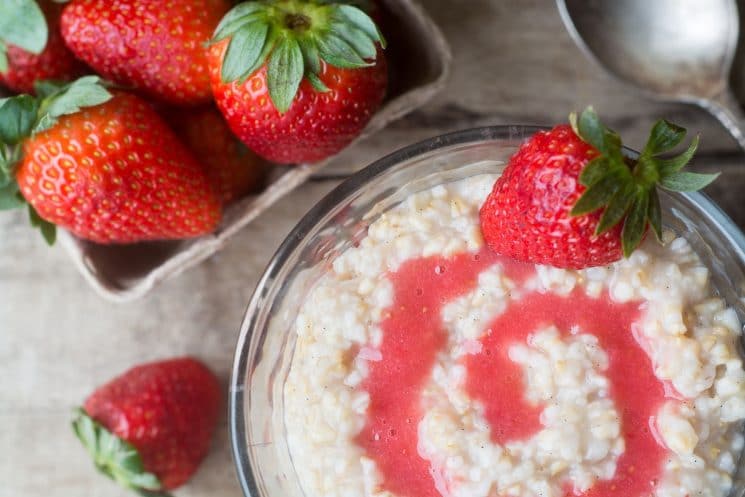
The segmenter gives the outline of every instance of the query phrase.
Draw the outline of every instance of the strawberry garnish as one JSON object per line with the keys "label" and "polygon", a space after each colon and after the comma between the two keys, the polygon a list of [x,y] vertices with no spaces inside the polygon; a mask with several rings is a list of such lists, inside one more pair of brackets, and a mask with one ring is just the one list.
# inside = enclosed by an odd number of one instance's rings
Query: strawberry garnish
{"label": "strawberry garnish", "polygon": [[316,162],[336,153],[358,136],[383,100],[387,80],[387,67],[381,50],[385,43],[375,23],[360,8],[326,1],[261,0],[238,4],[222,20],[216,30],[209,56],[213,91],[217,104],[234,133],[255,152],[271,161],[281,163]]}
{"label": "strawberry garnish", "polygon": [[62,5],[46,0],[39,4],[33,0],[0,1],[0,83],[13,91],[31,93],[37,81],[49,79],[60,81],[70,81],[84,72],[84,67],[66,47],[59,32],[59,21]]}
{"label": "strawberry garnish", "polygon": [[65,7],[61,21],[62,35],[69,48],[82,60],[89,64],[97,73],[114,82],[143,90],[149,95],[175,104],[196,104],[211,100],[209,76],[204,45],[209,39],[219,21],[231,6],[229,0],[182,0],[162,2],[147,0],[73,0]]}
{"label": "strawberry garnish", "polygon": [[564,268],[582,268],[609,264],[631,254],[639,245],[650,226],[659,240],[662,232],[662,217],[657,188],[673,191],[693,191],[703,188],[716,178],[718,174],[700,174],[681,171],[694,155],[698,144],[697,136],[683,153],[674,157],[660,157],[682,143],[687,130],[665,120],[658,121],[653,127],[646,145],[637,159],[625,154],[619,135],[602,124],[591,107],[577,116],[570,117],[571,125],[559,125],[549,131],[537,132],[512,157],[480,211],[482,233],[488,246],[496,252],[522,261]]}
{"label": "strawberry garnish", "polygon": [[28,203],[32,223],[39,227],[49,243],[54,242],[54,224],[64,227],[79,237],[102,243],[125,243],[148,240],[189,238],[213,231],[221,216],[220,205],[200,164],[147,103],[132,94],[108,91],[97,77],[90,76],[60,87],[49,84],[37,85],[38,98],[25,95],[0,100],[0,208],[20,207]]}
{"label": "strawberry garnish", "polygon": [[212,372],[199,361],[188,357],[149,363],[134,367],[96,390],[78,411],[72,429],[91,455],[97,469],[125,487],[149,496],[168,495],[162,491],[173,489],[183,484],[192,476],[207,453],[216,424],[220,405],[220,385]]}

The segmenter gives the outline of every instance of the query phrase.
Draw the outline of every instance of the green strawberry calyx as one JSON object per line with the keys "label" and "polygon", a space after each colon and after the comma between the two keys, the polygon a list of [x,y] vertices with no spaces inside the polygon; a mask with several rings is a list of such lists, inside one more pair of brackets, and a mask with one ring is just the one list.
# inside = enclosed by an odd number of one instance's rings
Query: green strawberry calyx
{"label": "green strawberry calyx", "polygon": [[624,154],[620,135],[602,124],[591,106],[578,115],[570,114],[570,122],[576,134],[600,153],[585,166],[579,177],[579,182],[587,189],[576,202],[570,214],[577,216],[604,209],[594,233],[599,235],[622,223],[622,245],[624,256],[628,257],[640,244],[649,226],[660,241],[662,236],[662,215],[657,188],[680,192],[696,191],[710,184],[719,174],[704,174],[681,171],[692,159],[698,146],[699,138],[695,137],[685,151],[674,157],[659,157],[680,144],[686,136],[686,129],[662,119],[654,124],[646,144],[638,158],[632,159]]}
{"label": "green strawberry calyx", "polygon": [[49,33],[45,17],[41,9],[35,0],[2,0],[0,4],[0,73],[6,73],[9,68],[7,53],[8,46],[13,45],[37,55],[43,51],[47,43]]}
{"label": "green strawberry calyx", "polygon": [[211,43],[216,43],[230,37],[221,68],[221,78],[223,82],[244,82],[261,67],[267,64],[267,84],[271,100],[277,110],[283,114],[289,109],[303,79],[307,79],[316,91],[324,92],[329,90],[320,78],[322,60],[332,66],[349,69],[361,68],[375,65],[378,54],[378,47],[385,48],[385,40],[373,20],[362,10],[355,6],[320,0],[257,0],[239,4],[226,14],[217,27]]}
{"label": "green strawberry calyx", "polygon": [[88,451],[99,471],[123,486],[148,497],[170,497],[170,494],[162,492],[162,486],[157,476],[145,470],[141,457],[136,448],[126,441],[115,435],[88,415],[83,409],[79,407],[76,411],[72,426],[74,433]]}
{"label": "green strawberry calyx", "polygon": [[22,159],[24,141],[39,133],[52,128],[61,116],[76,113],[82,108],[101,104],[113,97],[98,76],[86,76],[66,85],[47,81],[36,83],[36,97],[26,94],[0,99],[0,210],[8,210],[28,205],[30,222],[33,226],[38,228],[49,245],[53,244],[56,237],[55,226],[41,218],[34,208],[23,198],[15,176],[15,172]]}

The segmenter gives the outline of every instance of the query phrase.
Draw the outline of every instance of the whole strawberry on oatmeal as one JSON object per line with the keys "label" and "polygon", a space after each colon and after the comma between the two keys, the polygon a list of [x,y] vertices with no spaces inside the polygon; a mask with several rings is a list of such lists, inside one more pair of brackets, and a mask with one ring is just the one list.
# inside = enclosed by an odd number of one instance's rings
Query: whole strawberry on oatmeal
{"label": "whole strawberry on oatmeal", "polygon": [[375,218],[363,239],[337,257],[305,298],[294,324],[296,342],[284,393],[289,452],[307,497],[354,495],[413,497],[567,496],[610,497],[724,497],[729,493],[744,441],[745,375],[737,346],[742,328],[737,313],[717,294],[708,269],[685,238],[664,227],[659,189],[684,191],[702,188],[716,177],[683,171],[697,148],[697,138],[678,156],[668,154],[685,139],[685,130],[664,120],[657,123],[638,157],[626,153],[617,134],[603,125],[590,108],[571,121],[535,135],[523,143],[500,174],[479,174],[414,193]]}

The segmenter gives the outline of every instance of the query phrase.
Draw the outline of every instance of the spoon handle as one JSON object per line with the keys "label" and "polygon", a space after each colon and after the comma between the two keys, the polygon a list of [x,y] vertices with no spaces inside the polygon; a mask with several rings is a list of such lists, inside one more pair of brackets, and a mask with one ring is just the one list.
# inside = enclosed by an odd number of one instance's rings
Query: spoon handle
{"label": "spoon handle", "polygon": [[727,89],[717,96],[709,100],[703,100],[698,103],[718,119],[745,152],[745,115],[739,103],[731,91]]}

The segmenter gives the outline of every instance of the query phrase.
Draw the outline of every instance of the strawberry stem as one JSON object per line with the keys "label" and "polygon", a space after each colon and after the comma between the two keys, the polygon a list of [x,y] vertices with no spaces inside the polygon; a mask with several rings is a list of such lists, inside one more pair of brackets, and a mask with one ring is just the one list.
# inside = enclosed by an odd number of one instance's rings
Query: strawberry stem
{"label": "strawberry stem", "polygon": [[102,425],[90,417],[81,407],[75,411],[75,418],[72,423],[73,431],[91,456],[97,469],[102,473],[125,487],[135,491],[141,495],[151,497],[171,497],[161,491],[162,486],[158,478],[145,470],[140,456],[136,448],[129,443],[113,434]]}
{"label": "strawberry stem", "polygon": [[288,111],[298,91],[301,81],[305,78],[317,92],[329,91],[320,77],[321,61],[336,67],[352,69],[373,66],[378,56],[378,47],[385,48],[385,40],[376,25],[368,15],[355,6],[320,0],[256,0],[239,4],[226,14],[216,29],[211,42],[215,43],[225,39],[229,39],[221,69],[221,79],[225,82],[238,81],[241,85],[260,68],[267,64],[267,82],[270,98],[276,109],[283,114]]}
{"label": "strawberry stem", "polygon": [[660,154],[671,151],[685,139],[686,129],[664,120],[657,121],[651,131],[647,142],[638,159],[634,161],[623,155],[623,145],[618,134],[601,123],[592,107],[588,107],[579,116],[571,114],[569,120],[576,134],[600,153],[588,163],[580,174],[580,183],[588,188],[577,201],[570,214],[574,216],[584,215],[603,209],[595,234],[599,235],[623,222],[622,243],[624,256],[628,257],[640,244],[648,228],[652,228],[658,240],[661,240],[662,226],[661,211],[657,187],[673,191],[694,191],[709,185],[719,174],[703,174],[681,171],[691,160],[698,145],[698,137],[694,138],[688,148],[678,156],[663,158]]}
{"label": "strawberry stem", "polygon": [[304,31],[311,27],[311,20],[306,15],[302,14],[289,13],[285,17],[285,26],[289,29],[296,31]]}
{"label": "strawberry stem", "polygon": [[44,14],[35,0],[19,0],[0,2],[0,72],[7,72],[8,64],[6,52],[9,44],[19,47],[28,52],[38,55],[44,50],[48,40],[48,28]]}

